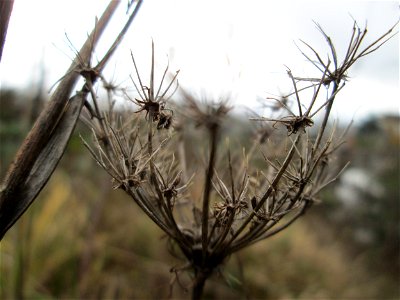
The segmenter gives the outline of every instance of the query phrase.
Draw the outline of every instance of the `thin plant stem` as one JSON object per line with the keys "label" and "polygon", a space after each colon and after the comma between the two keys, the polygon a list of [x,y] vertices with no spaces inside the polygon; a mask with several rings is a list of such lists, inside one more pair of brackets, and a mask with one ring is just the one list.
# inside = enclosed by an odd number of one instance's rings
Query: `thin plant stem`
{"label": "thin plant stem", "polygon": [[203,263],[205,259],[206,261],[206,256],[208,249],[209,238],[208,234],[209,212],[209,206],[213,175],[214,173],[214,168],[216,156],[218,126],[210,127],[210,154],[208,167],[206,171],[205,178],[204,190],[202,206],[202,241]]}

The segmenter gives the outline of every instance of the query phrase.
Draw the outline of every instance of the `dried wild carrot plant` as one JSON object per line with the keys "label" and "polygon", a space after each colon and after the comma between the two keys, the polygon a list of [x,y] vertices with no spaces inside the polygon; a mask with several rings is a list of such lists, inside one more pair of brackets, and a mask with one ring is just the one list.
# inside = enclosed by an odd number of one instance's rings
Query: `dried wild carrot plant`
{"label": "dried wild carrot plant", "polygon": [[[100,118],[86,119],[93,132],[93,143],[84,142],[97,163],[111,176],[115,187],[124,190],[153,222],[158,225],[181,252],[187,262],[183,267],[170,270],[178,276],[179,270],[190,270],[193,276],[192,299],[200,299],[206,281],[213,273],[233,253],[276,234],[287,228],[308,210],[318,199],[318,192],[338,177],[340,171],[330,164],[330,158],[343,141],[343,136],[336,138],[335,127],[328,132],[328,121],[333,103],[348,79],[347,74],[350,67],[359,59],[375,51],[392,37],[393,27],[371,44],[363,48],[362,43],[367,31],[361,30],[355,22],[346,53],[340,64],[332,39],[317,25],[328,45],[330,52],[327,60],[323,60],[314,48],[303,42],[309,54],[304,50],[300,51],[320,72],[320,78],[304,78],[293,75],[291,69],[286,69],[294,92],[272,100],[277,101],[284,116],[280,118],[256,117],[253,121],[272,122],[274,129],[282,124],[286,133],[282,135],[279,130],[270,130],[259,139],[254,139],[254,144],[239,164],[233,164],[233,158],[239,155],[227,148],[227,155],[221,157],[221,139],[224,133],[222,128],[230,109],[225,100],[214,103],[200,103],[196,98],[185,91],[181,90],[184,100],[180,105],[170,100],[178,86],[177,73],[168,80],[168,65],[158,85],[154,82],[154,44],[152,48],[150,80],[147,84],[141,77],[132,54],[133,65],[135,72],[132,81],[138,96],[133,98],[125,91],[126,100],[138,108],[131,111],[117,111],[110,106],[109,111],[99,112]],[[190,175],[189,162],[185,157],[184,134],[190,123],[204,132],[208,139],[203,176]],[[256,148],[265,163],[252,165],[253,159],[257,154]],[[194,185],[202,189],[202,197],[197,197],[190,191]],[[322,116],[322,122],[313,121],[317,115]],[[322,104],[317,106],[317,100],[323,97]],[[312,90],[310,98],[303,92]],[[294,100],[295,109],[287,104]]]}

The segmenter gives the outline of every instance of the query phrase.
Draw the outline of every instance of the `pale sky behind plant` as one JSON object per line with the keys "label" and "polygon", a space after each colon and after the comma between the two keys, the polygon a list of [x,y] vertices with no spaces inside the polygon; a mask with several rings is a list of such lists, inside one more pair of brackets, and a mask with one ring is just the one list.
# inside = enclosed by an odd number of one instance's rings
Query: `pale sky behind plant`
{"label": "pale sky behind plant", "polygon": [[[315,76],[314,70],[300,53],[295,44],[301,45],[301,39],[314,46],[324,58],[328,52],[325,41],[313,22],[319,23],[333,40],[340,57],[344,55],[351,32],[354,18],[361,28],[368,24],[367,44],[384,33],[399,20],[399,5],[396,1],[235,1],[145,0],[123,42],[106,69],[105,76],[121,86],[132,86],[129,77],[134,71],[130,55],[131,49],[145,77],[150,68],[151,40],[156,44],[156,69],[160,76],[169,60],[171,73],[180,69],[179,81],[181,86],[197,94],[213,98],[230,95],[231,103],[256,109],[260,105],[259,100],[275,94],[291,91],[291,83],[286,74],[287,65],[297,77]],[[40,81],[41,67],[44,63],[46,92],[63,74],[69,66],[74,55],[65,33],[75,48],[79,49],[95,23],[95,16],[99,16],[108,4],[108,0],[16,0],[10,21],[6,43],[0,67],[1,88],[34,89]],[[347,121],[354,116],[356,120],[380,113],[390,113],[399,115],[400,104],[399,79],[399,39],[397,35],[376,52],[356,63],[350,71],[350,79],[334,106],[334,117]],[[100,58],[126,19],[126,1],[122,1],[118,11],[106,33],[107,38],[97,48],[96,57]]]}

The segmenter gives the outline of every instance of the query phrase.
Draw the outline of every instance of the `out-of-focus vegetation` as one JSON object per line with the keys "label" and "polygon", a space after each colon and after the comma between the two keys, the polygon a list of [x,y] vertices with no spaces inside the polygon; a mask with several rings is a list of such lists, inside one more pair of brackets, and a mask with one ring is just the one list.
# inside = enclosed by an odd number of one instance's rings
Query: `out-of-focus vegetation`
{"label": "out-of-focus vegetation", "polygon": [[351,165],[338,182],[326,192],[324,205],[314,208],[313,215],[319,221],[323,221],[334,236],[339,238],[347,253],[366,267],[373,282],[380,281],[384,284],[380,298],[398,298],[400,291],[398,286],[400,275],[400,160],[400,115],[393,114],[369,119],[360,124],[348,138],[348,143],[343,146],[339,159],[351,161]]}
{"label": "out-of-focus vegetation", "polygon": [[[184,272],[177,273],[178,279],[169,271],[171,266],[183,267],[182,263],[168,252],[163,234],[122,191],[112,191],[110,180],[105,172],[101,172],[83,146],[77,134],[88,135],[87,128],[79,126],[59,166],[48,184],[29,210],[7,234],[1,243],[0,256],[0,299],[39,298],[43,299],[66,298],[156,299],[165,298],[189,298],[180,284],[188,288],[191,281]],[[349,160],[353,161],[348,171],[356,169],[369,176],[378,187],[376,192],[344,181],[349,176],[344,173],[342,179],[324,193],[321,204],[314,206],[307,215],[283,233],[249,248],[231,257],[227,265],[208,282],[204,294],[205,298],[224,299],[260,298],[265,299],[342,299],[347,298],[370,299],[394,299],[400,297],[398,285],[399,271],[399,117],[371,119],[358,128],[354,128],[335,163],[342,164]],[[1,173],[2,177],[28,127],[29,104],[21,101],[14,91],[1,91],[0,105]],[[343,194],[354,200],[349,201]]]}

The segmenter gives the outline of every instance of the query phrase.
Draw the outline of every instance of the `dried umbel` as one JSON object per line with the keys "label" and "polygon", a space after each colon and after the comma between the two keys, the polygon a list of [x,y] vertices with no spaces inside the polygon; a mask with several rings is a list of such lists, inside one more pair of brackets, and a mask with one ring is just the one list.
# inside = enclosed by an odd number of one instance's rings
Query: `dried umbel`
{"label": "dried umbel", "polygon": [[[147,216],[165,232],[171,243],[178,247],[186,261],[182,268],[172,268],[177,277],[180,270],[191,270],[194,276],[192,287],[192,299],[200,299],[206,279],[233,253],[276,234],[288,227],[311,207],[317,201],[320,190],[336,179],[340,171],[329,164],[329,158],[342,142],[342,137],[336,138],[334,128],[327,134],[327,123],[334,100],[344,85],[348,68],[358,59],[377,49],[390,38],[391,30],[362,50],[361,43],[365,34],[355,25],[349,47],[343,62],[339,65],[335,50],[329,37],[321,29],[331,51],[331,57],[324,62],[315,50],[306,44],[317,59],[317,63],[302,52],[321,73],[320,79],[295,77],[288,68],[288,73],[294,92],[276,100],[280,105],[280,110],[290,114],[281,118],[254,118],[260,122],[273,122],[275,128],[279,123],[284,125],[286,134],[279,134],[279,129],[265,131],[238,163],[233,164],[241,154],[227,146],[222,150],[223,130],[230,108],[225,101],[201,104],[196,98],[185,91],[181,91],[184,100],[181,105],[168,103],[177,85],[177,72],[165,88],[163,86],[168,70],[167,66],[157,89],[154,82],[154,45],[152,51],[150,85],[145,86],[132,57],[137,80],[132,80],[140,98],[135,98],[126,94],[127,99],[140,108],[133,111],[117,112],[112,110],[103,113],[102,118],[95,120],[103,125],[92,125],[94,138],[92,145],[85,144],[99,165],[107,171],[113,179],[114,186],[123,190],[134,200]],[[207,153],[204,159],[204,174],[190,174],[189,154],[185,153],[185,129],[195,127],[206,136]],[[323,88],[326,92],[326,97],[318,108],[314,108]],[[179,119],[179,130],[173,134],[172,117]],[[251,165],[256,155],[264,159],[264,164]],[[297,114],[287,104],[293,97],[297,107]],[[322,123],[315,125],[313,117],[322,113]],[[314,92],[310,99],[304,99],[304,91],[310,89]],[[196,188],[201,187],[201,195],[194,194],[194,179]]]}

